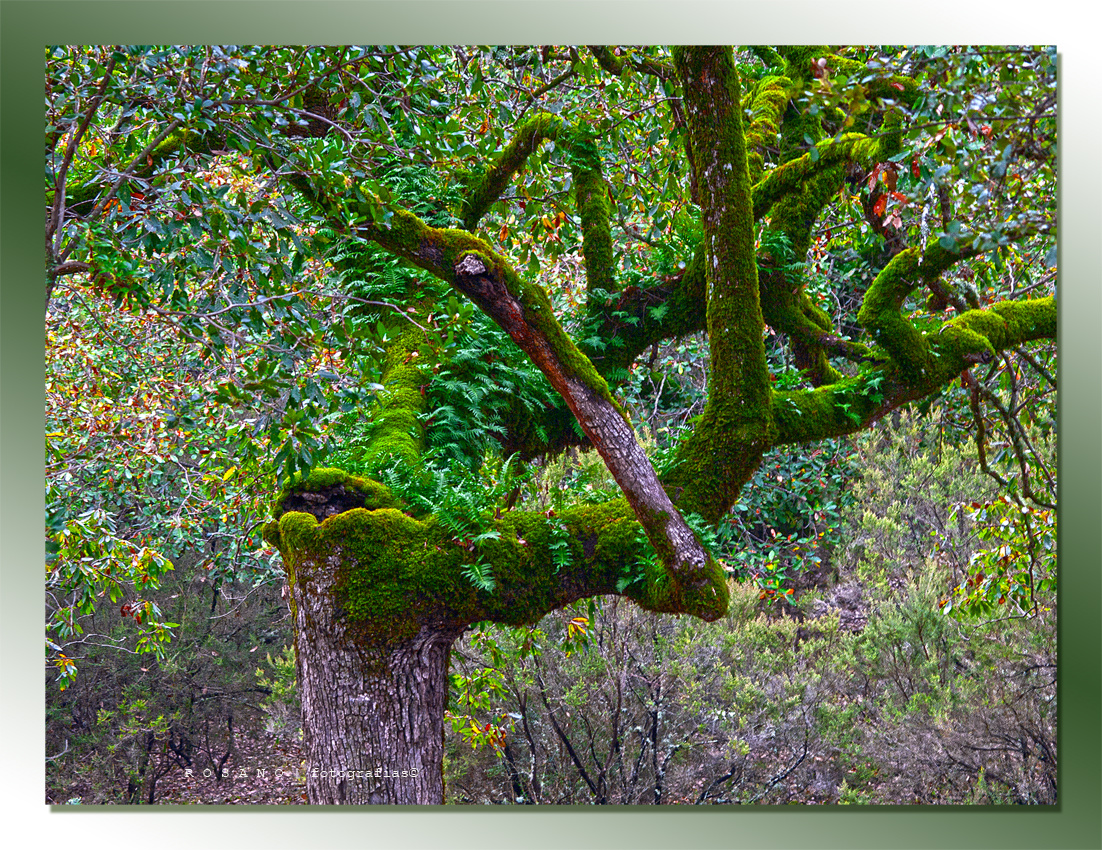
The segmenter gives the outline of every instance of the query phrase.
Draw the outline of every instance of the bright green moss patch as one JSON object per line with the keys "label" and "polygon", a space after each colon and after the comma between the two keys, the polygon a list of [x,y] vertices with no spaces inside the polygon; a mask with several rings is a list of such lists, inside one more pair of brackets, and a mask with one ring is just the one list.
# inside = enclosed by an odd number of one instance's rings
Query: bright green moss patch
{"label": "bright green moss patch", "polygon": [[579,132],[572,149],[572,170],[576,208],[581,219],[582,239],[582,251],[585,264],[587,289],[591,291],[598,289],[613,293],[617,288],[614,270],[613,244],[611,234],[611,202],[608,185],[602,173],[601,162],[594,143],[588,135]]}
{"label": "bright green moss patch", "polygon": [[913,383],[920,382],[933,364],[928,342],[923,336],[900,312],[907,296],[921,279],[918,264],[921,255],[918,248],[909,248],[897,254],[878,275],[867,291],[858,315],[858,322],[868,330],[874,340],[894,361],[905,378]]}
{"label": "bright green moss patch", "polygon": [[394,506],[395,501],[389,489],[379,482],[366,478],[349,474],[340,469],[328,468],[316,468],[305,479],[299,474],[280,492],[273,505],[273,517],[278,520],[285,511],[284,505],[304,493],[332,493],[342,490],[346,493],[350,504],[371,509]]}
{"label": "bright green moss patch", "polygon": [[[332,597],[352,627],[352,633],[368,647],[408,640],[423,626],[458,627],[485,620],[517,625],[536,622],[542,615],[584,597],[623,592],[650,610],[691,613],[714,619],[726,608],[725,581],[721,568],[713,563],[692,585],[673,581],[660,567],[642,562],[641,529],[624,499],[601,504],[576,506],[551,519],[542,513],[509,512],[493,525],[499,536],[475,549],[464,541],[455,541],[435,519],[420,521],[392,508],[348,510],[319,522],[312,514],[288,511],[266,533],[281,549],[291,582],[305,582],[309,588],[332,584]],[[491,563],[496,585],[493,591],[475,589],[462,570],[477,557]],[[551,554],[552,522],[569,534],[571,556],[567,563],[555,562]]]}
{"label": "bright green moss patch", "polygon": [[317,518],[308,513],[294,512],[284,513],[278,523],[279,538],[281,546],[286,548],[290,551],[307,549],[313,544],[318,524]]}
{"label": "bright green moss patch", "polygon": [[764,147],[775,143],[780,130],[781,119],[790,97],[789,92],[792,83],[788,78],[779,76],[767,76],[759,81],[749,97],[750,101],[750,120],[746,135],[748,166],[751,179],[757,179],[762,173],[764,166]]}
{"label": "bright green moss patch", "polygon": [[971,310],[945,323],[931,341],[931,345],[937,355],[942,375],[950,377],[970,363],[987,360],[994,357],[996,351],[1034,340],[1055,338],[1057,318],[1055,299],[1048,297],[1018,302],[1006,302],[995,305],[990,310]]}

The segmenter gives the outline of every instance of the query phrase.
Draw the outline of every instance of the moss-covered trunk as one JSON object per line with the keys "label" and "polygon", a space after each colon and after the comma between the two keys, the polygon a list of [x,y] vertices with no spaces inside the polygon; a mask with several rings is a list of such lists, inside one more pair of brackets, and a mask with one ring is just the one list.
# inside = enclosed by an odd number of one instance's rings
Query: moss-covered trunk
{"label": "moss-covered trunk", "polygon": [[444,799],[443,764],[443,726],[448,687],[447,675],[449,650],[459,632],[455,629],[422,627],[417,634],[396,644],[383,643],[363,633],[345,613],[334,576],[340,572],[329,558],[300,559],[289,577],[289,598],[294,616],[297,663],[307,757],[307,797],[310,804],[442,804]]}

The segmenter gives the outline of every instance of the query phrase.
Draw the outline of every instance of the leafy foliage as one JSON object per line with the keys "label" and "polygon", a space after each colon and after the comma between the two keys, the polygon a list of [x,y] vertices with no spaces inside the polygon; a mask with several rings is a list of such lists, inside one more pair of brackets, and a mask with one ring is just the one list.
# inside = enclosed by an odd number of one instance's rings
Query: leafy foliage
{"label": "leafy foliage", "polygon": [[945,612],[964,618],[992,618],[1005,612],[1004,616],[1026,616],[1038,613],[1041,606],[1053,604],[1057,587],[1055,563],[1057,518],[1053,512],[1021,506],[1004,497],[988,503],[972,502],[957,509],[971,522],[978,538],[986,546],[971,555],[967,579],[955,588],[949,598],[943,602]]}
{"label": "leafy foliage", "polygon": [[[243,634],[224,635],[219,618],[270,597],[282,572],[257,535],[268,493],[323,462],[385,483],[410,515],[435,518],[469,554],[462,574],[476,589],[495,591],[494,565],[479,552],[499,514],[520,506],[546,512],[553,575],[572,574],[578,544],[555,512],[622,494],[579,421],[586,406],[553,390],[580,376],[625,415],[702,549],[735,579],[733,611],[716,626],[661,622],[591,598],[529,630],[480,629],[454,679],[449,719],[470,750],[454,763],[453,780],[480,760],[497,760],[509,790],[470,791],[470,799],[557,802],[784,801],[784,778],[801,776],[821,800],[904,800],[905,747],[927,733],[948,736],[926,798],[960,800],[946,776],[965,779],[974,799],[1050,800],[1055,794],[1046,680],[1025,701],[1030,722],[1011,723],[1015,675],[1047,668],[1055,575],[1055,350],[1034,320],[1054,312],[1055,272],[1055,56],[1051,47],[751,48],[714,60],[739,78],[748,197],[735,204],[747,244],[743,276],[722,273],[710,208],[724,188],[699,162],[701,118],[688,112],[695,81],[666,48],[85,46],[46,49],[47,665],[57,683],[50,740],[66,743],[62,766],[100,744],[129,801],[153,800],[160,771],[199,757],[223,763],[234,746],[233,717],[266,712],[269,725],[292,728],[291,654],[277,656],[239,691],[219,668],[257,669],[248,654],[289,639],[251,622]],[[418,401],[418,458],[379,456],[380,410],[411,327],[419,336],[418,383],[398,388]],[[481,312],[503,295],[459,296],[451,246],[477,246],[518,305],[508,332]],[[953,742],[972,703],[1028,756],[978,757]],[[660,567],[654,547],[642,531],[615,588],[624,594]],[[92,733],[78,665],[110,677],[114,695]],[[855,581],[876,597],[863,621],[844,603]],[[538,367],[516,345],[539,332],[549,341]],[[806,772],[815,746],[831,766],[826,777]],[[259,710],[239,694],[259,686],[266,694]],[[182,599],[203,592],[202,613]],[[758,286],[734,287],[756,269]],[[729,358],[725,334],[742,334]]]}

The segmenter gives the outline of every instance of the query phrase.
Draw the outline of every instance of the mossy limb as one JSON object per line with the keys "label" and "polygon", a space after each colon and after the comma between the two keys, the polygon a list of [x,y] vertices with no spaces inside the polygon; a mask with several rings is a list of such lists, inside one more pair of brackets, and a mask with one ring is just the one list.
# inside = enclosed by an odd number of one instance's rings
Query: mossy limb
{"label": "mossy limb", "polygon": [[748,167],[751,180],[755,180],[760,177],[764,168],[764,150],[766,146],[774,144],[780,132],[781,120],[790,98],[791,79],[775,75],[761,78],[749,96],[750,123],[746,133]]}
{"label": "mossy limb", "polygon": [[563,117],[541,111],[527,119],[516,131],[512,139],[493,166],[484,173],[470,177],[460,217],[466,230],[473,230],[481,218],[494,202],[498,200],[512,176],[522,169],[529,155],[536,151],[544,140],[557,138],[563,129],[568,126]]}
{"label": "mossy limb", "polygon": [[906,298],[923,278],[918,266],[922,256],[919,248],[909,248],[897,254],[877,276],[867,291],[858,314],[858,321],[869,332],[873,339],[892,359],[907,380],[917,384],[934,365],[928,341],[918,329],[902,315],[902,307]]}
{"label": "mossy limb", "polygon": [[[334,596],[358,641],[372,647],[402,643],[423,627],[456,628],[486,620],[514,625],[531,624],[550,611],[589,596],[622,592],[650,610],[695,614],[714,620],[726,610],[726,583],[720,566],[711,564],[703,579],[688,585],[667,577],[660,566],[652,565],[644,580],[622,590],[623,576],[640,569],[639,525],[625,499],[600,504],[577,506],[563,511],[555,521],[569,535],[571,556],[566,565],[552,558],[552,523],[544,513],[509,512],[492,524],[497,536],[476,547],[454,539],[433,517],[420,521],[392,508],[369,509],[353,508],[319,522],[311,513],[285,512],[266,534],[278,546],[287,566],[289,581],[332,587]],[[468,580],[463,569],[478,557],[492,563],[496,584],[492,591],[476,589]]]}
{"label": "mossy limb", "polygon": [[679,508],[697,513],[713,522],[728,509],[773,440],[772,395],[763,342],[763,319],[755,254],[750,180],[741,111],[740,85],[729,48],[676,48],[673,58],[685,88],[687,114],[700,189],[707,287],[707,324],[711,356],[707,402],[704,413],[695,423],[690,437],[679,446],[675,466],[664,482]]}

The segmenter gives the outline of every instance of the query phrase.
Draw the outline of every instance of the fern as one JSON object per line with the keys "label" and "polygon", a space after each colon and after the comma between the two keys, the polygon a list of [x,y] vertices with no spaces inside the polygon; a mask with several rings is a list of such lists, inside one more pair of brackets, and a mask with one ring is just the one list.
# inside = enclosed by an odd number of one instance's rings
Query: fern
{"label": "fern", "polygon": [[799,282],[806,265],[795,258],[790,237],[784,231],[765,228],[760,232],[760,245],[762,250],[773,257],[776,269],[781,272],[786,281],[794,284]]}
{"label": "fern", "polygon": [[563,567],[569,566],[572,562],[572,554],[570,546],[571,536],[567,528],[560,520],[549,518],[549,548],[554,569],[554,574],[558,574]]}
{"label": "fern", "polygon": [[498,326],[480,314],[473,317],[447,363],[443,364],[425,391],[430,411],[425,417],[428,445],[471,470],[477,470],[487,453],[492,455],[495,441],[507,435],[507,421],[539,420],[547,410],[556,406],[558,397],[546,379]]}
{"label": "fern", "polygon": [[471,583],[477,589],[490,593],[495,589],[496,583],[489,564],[481,559],[473,563],[464,565],[463,570],[463,574]]}
{"label": "fern", "polygon": [[414,463],[399,459],[390,459],[377,465],[371,474],[399,498],[407,511],[415,516],[433,515],[457,545],[474,554],[474,560],[461,568],[464,575],[476,589],[491,593],[496,585],[491,568],[479,551],[482,545],[491,540],[499,539],[501,533],[492,526],[505,498],[535,474],[533,469],[520,466],[515,457],[490,459],[479,471],[455,465],[436,450]]}

